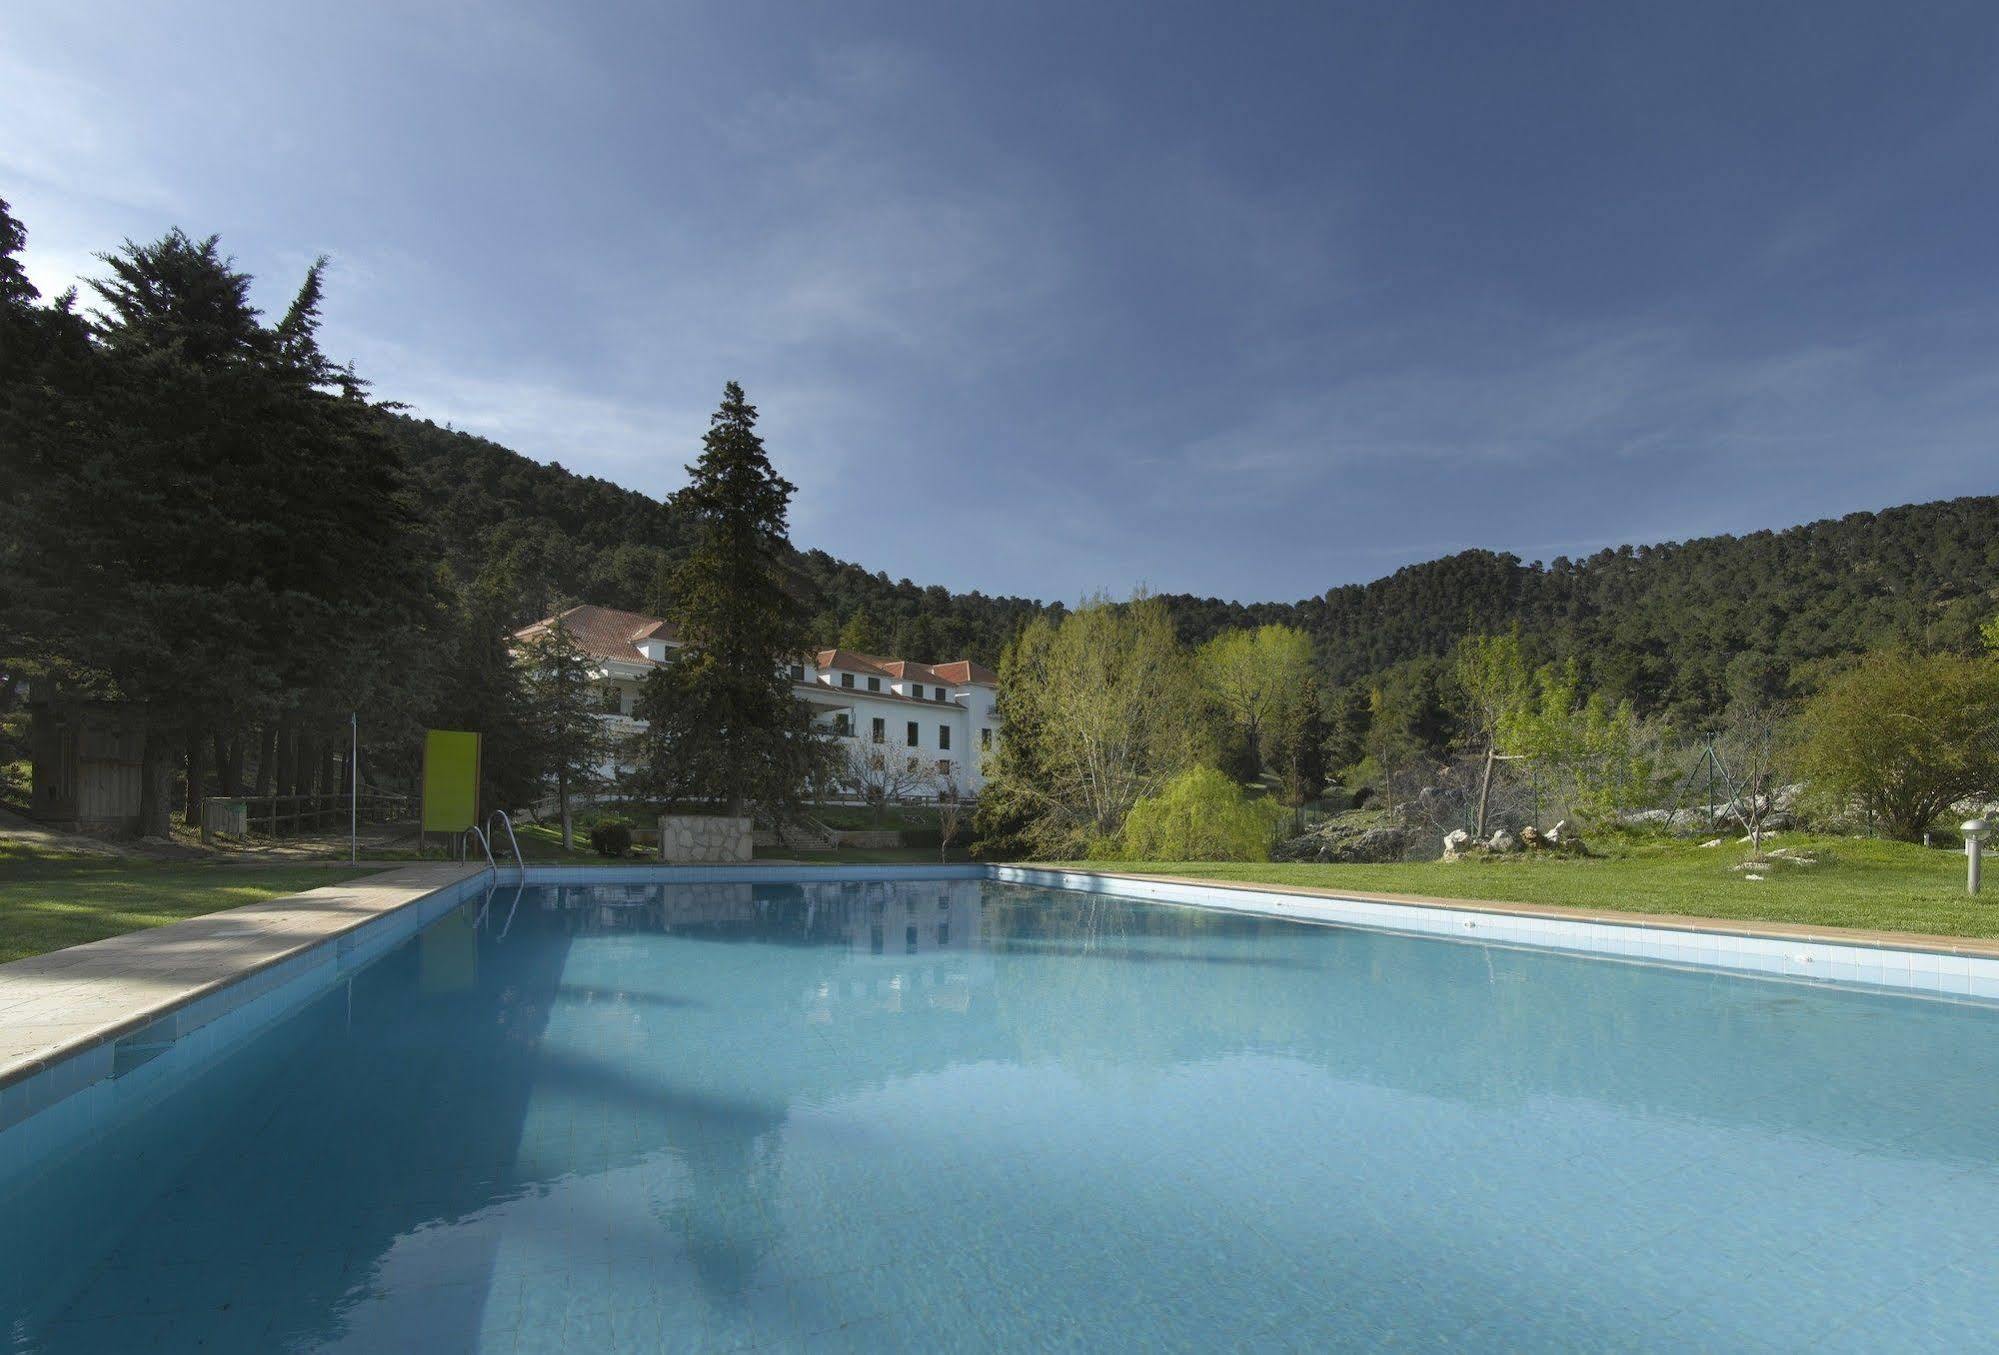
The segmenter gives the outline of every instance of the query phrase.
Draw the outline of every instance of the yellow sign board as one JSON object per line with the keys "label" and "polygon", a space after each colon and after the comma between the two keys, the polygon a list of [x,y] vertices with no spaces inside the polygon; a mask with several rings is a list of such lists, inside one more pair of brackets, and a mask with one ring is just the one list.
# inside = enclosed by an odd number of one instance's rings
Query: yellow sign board
{"label": "yellow sign board", "polygon": [[422,831],[461,832],[474,826],[478,821],[479,801],[481,735],[475,732],[426,730],[422,776]]}

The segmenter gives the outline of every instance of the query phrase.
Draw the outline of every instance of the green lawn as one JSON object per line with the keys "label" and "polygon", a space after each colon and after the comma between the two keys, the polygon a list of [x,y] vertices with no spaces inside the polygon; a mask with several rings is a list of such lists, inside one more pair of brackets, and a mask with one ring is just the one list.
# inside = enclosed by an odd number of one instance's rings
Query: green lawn
{"label": "green lawn", "polygon": [[50,855],[0,845],[0,963],[98,939],[342,881],[370,871],[311,865],[255,865],[154,863],[113,857]]}
{"label": "green lawn", "polygon": [[1532,855],[1478,862],[1351,865],[1137,862],[1069,862],[1071,868],[1159,874],[1370,892],[1687,915],[1741,921],[1764,921],[1987,938],[1999,936],[1999,887],[1972,899],[1964,892],[1965,860],[1961,853],[1865,838],[1826,838],[1784,834],[1768,845],[1801,849],[1816,857],[1816,866],[1773,864],[1758,882],[1729,869],[1749,851],[1731,839],[1715,849],[1682,842],[1607,842],[1589,860]]}
{"label": "green lawn", "polygon": [[936,808],[917,805],[898,805],[886,807],[877,823],[874,809],[864,805],[816,805],[808,810],[812,817],[837,830],[871,831],[897,829],[936,830],[939,826],[939,816]]}

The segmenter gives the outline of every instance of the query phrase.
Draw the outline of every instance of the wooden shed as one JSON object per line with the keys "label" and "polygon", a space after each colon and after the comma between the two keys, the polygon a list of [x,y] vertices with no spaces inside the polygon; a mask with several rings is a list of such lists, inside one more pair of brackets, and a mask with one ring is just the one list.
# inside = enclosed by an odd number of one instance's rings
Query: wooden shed
{"label": "wooden shed", "polygon": [[29,701],[32,783],[29,815],[36,821],[63,831],[130,834],[138,830],[145,726],[143,709],[127,703],[81,700],[35,691]]}

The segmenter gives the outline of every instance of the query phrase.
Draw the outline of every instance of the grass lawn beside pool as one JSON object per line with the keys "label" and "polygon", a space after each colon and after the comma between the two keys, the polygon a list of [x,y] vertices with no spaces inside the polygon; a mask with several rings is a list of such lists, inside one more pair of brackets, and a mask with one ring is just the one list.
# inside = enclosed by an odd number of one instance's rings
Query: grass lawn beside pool
{"label": "grass lawn beside pool", "polygon": [[155,863],[114,857],[51,855],[0,846],[0,963],[344,881],[372,871],[328,866]]}
{"label": "grass lawn beside pool", "polygon": [[1345,865],[1289,863],[1139,862],[1094,861],[1059,863],[1072,869],[1165,875],[1362,892],[1685,915],[1743,922],[1773,922],[1982,938],[1999,937],[1999,888],[1990,887],[1975,899],[1965,893],[1965,857],[1959,852],[1873,839],[1779,834],[1766,846],[1792,848],[1817,858],[1813,866],[1772,863],[1756,881],[1730,869],[1749,853],[1731,838],[1713,849],[1686,842],[1624,842],[1613,839],[1592,847],[1600,855],[1583,859],[1529,855],[1486,861]]}

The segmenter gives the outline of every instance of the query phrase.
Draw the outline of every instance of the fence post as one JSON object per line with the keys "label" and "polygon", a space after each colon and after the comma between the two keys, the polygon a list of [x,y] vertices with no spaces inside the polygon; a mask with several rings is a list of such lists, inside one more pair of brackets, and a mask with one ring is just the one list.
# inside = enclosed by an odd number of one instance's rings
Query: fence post
{"label": "fence post", "polygon": [[1477,806],[1473,838],[1483,840],[1491,779],[1495,762],[1496,746],[1493,742],[1489,741],[1486,753]]}

